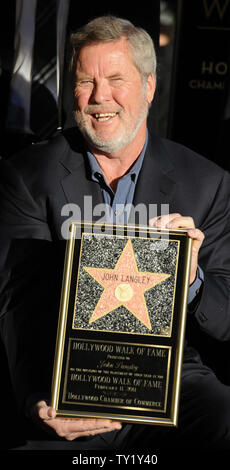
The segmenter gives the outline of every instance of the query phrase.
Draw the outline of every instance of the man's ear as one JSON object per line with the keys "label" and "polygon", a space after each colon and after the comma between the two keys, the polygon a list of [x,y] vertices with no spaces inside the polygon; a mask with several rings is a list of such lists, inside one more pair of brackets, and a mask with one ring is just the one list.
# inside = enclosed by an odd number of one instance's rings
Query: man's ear
{"label": "man's ear", "polygon": [[146,91],[148,103],[150,104],[153,100],[156,87],[156,82],[155,78],[153,74],[150,74],[147,80],[146,87]]}

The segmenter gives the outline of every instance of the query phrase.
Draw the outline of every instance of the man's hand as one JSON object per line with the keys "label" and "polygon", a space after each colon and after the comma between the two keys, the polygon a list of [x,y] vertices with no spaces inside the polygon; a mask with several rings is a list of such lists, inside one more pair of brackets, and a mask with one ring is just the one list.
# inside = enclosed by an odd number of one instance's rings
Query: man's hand
{"label": "man's hand", "polygon": [[106,419],[94,419],[62,418],[56,417],[56,411],[51,407],[44,401],[40,401],[33,406],[30,411],[30,415],[35,422],[47,431],[57,435],[69,441],[71,441],[77,438],[87,436],[93,436],[97,434],[108,432],[121,429],[121,423],[119,422]]}
{"label": "man's hand", "polygon": [[149,220],[149,225],[156,228],[161,229],[188,229],[188,236],[193,239],[192,252],[191,266],[190,275],[190,285],[195,281],[196,277],[197,270],[198,264],[198,257],[199,251],[204,239],[204,234],[200,230],[195,227],[194,221],[192,217],[181,216],[181,215],[177,213],[166,215],[154,218]]}

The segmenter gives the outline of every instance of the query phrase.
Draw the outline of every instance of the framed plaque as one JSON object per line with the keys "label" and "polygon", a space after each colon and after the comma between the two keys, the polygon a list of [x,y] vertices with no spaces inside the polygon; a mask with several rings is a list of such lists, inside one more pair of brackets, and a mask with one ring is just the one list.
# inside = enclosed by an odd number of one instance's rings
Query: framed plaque
{"label": "framed plaque", "polygon": [[104,224],[76,223],[71,224],[70,238],[67,242],[65,263],[53,375],[51,404],[56,410],[57,416],[70,417],[89,417],[114,419],[127,422],[176,426],[177,422],[186,317],[192,241],[184,230],[168,231],[159,231],[150,227],[138,227]]}

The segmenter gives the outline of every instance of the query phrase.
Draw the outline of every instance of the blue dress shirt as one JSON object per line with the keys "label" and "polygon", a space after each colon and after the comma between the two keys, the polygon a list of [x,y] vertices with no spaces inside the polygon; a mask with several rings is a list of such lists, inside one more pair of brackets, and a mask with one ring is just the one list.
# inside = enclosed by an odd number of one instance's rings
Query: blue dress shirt
{"label": "blue dress shirt", "polygon": [[142,152],[127,173],[123,177],[119,179],[115,193],[108,184],[100,167],[95,157],[91,152],[87,151],[91,172],[92,180],[97,181],[100,185],[104,201],[107,208],[106,218],[108,222],[122,224],[122,223],[126,224],[128,221],[130,211],[133,200],[135,188],[139,173],[141,169],[147,144],[148,140],[148,135],[147,137]]}

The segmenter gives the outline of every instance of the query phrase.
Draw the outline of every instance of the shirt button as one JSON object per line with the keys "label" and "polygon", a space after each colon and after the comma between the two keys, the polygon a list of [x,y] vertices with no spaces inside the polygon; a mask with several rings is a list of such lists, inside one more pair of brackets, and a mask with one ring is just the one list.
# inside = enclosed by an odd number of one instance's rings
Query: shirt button
{"label": "shirt button", "polygon": [[118,216],[119,215],[119,211],[117,210],[115,210],[114,213],[115,216]]}

